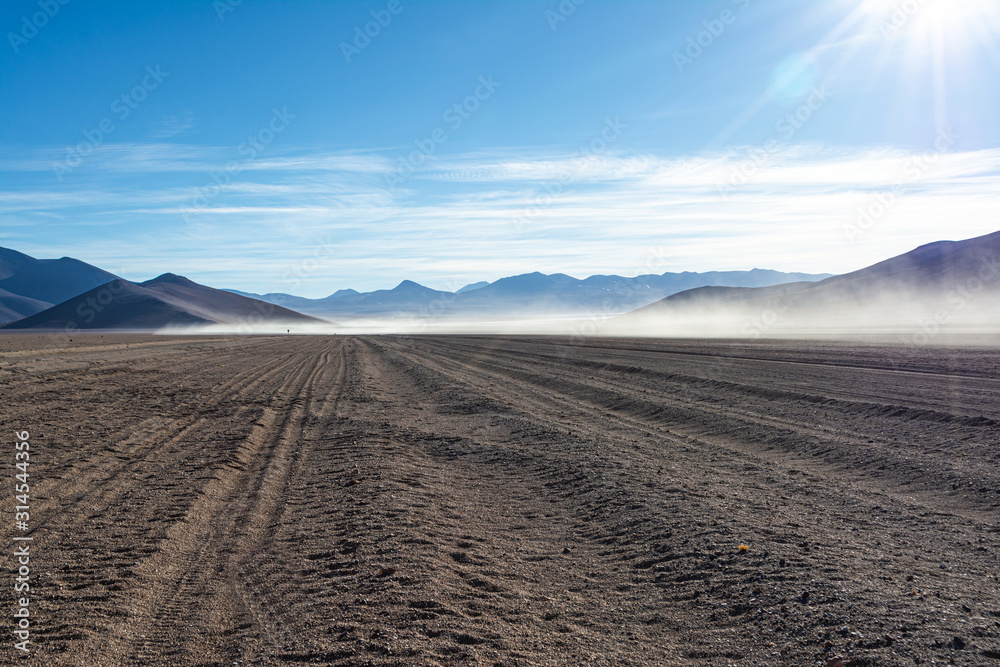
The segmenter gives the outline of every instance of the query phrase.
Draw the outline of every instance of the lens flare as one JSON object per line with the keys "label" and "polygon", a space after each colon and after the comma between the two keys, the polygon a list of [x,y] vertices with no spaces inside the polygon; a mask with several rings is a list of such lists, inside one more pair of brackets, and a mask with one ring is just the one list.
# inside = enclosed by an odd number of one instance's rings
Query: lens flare
{"label": "lens flare", "polygon": [[961,43],[962,38],[970,39],[977,34],[984,23],[996,26],[1000,20],[1000,12],[996,3],[991,0],[866,0],[861,4],[864,10],[885,35],[916,36],[933,35]]}

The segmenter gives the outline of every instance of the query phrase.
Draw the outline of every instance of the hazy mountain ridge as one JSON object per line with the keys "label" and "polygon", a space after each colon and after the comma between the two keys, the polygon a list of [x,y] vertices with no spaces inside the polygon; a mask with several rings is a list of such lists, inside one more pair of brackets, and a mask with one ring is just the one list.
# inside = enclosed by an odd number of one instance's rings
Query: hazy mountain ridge
{"label": "hazy mountain ridge", "polygon": [[609,328],[618,332],[641,330],[650,335],[667,335],[684,329],[723,335],[758,335],[796,332],[852,330],[857,331],[907,331],[921,340],[929,339],[945,328],[971,330],[994,329],[1000,326],[1000,231],[968,240],[934,242],[860,270],[811,283],[801,282],[755,289],[709,287],[678,293],[620,318]]}
{"label": "hazy mountain ridge", "polygon": [[491,283],[473,283],[454,292],[434,290],[406,280],[393,289],[362,293],[352,290],[341,290],[325,298],[313,299],[278,293],[260,295],[233,290],[228,291],[319,316],[342,317],[401,316],[425,314],[429,311],[440,317],[455,317],[489,315],[516,316],[585,314],[594,313],[624,313],[671,294],[702,285],[762,286],[805,280],[820,280],[831,275],[792,273],[756,269],[749,271],[663,273],[632,277],[597,275],[580,280],[564,274],[545,274],[537,272],[503,278]]}
{"label": "hazy mountain ridge", "polygon": [[78,291],[69,284],[74,275],[90,283],[112,274],[75,260],[37,260],[6,249],[0,255],[0,298],[0,318],[20,318],[3,326],[9,329],[103,329],[158,330],[165,327],[220,326],[258,332],[261,325],[280,323],[297,324],[299,330],[324,331],[329,322],[303,313],[373,322],[434,321],[446,328],[464,320],[488,328],[505,321],[540,322],[551,329],[559,316],[612,317],[600,331],[611,335],[720,335],[750,337],[796,333],[836,333],[842,331],[905,331],[929,340],[942,328],[1000,331],[1000,231],[971,240],[934,242],[851,273],[828,277],[763,270],[697,273],[687,272],[633,277],[595,275],[582,280],[563,274],[530,273],[504,278],[489,284],[474,283],[456,292],[438,291],[406,279],[391,289],[363,293],[344,288],[320,300],[281,294],[258,295],[211,288],[169,273],[139,284],[115,278],[53,306],[35,296],[14,292],[10,286],[51,297],[55,290]]}

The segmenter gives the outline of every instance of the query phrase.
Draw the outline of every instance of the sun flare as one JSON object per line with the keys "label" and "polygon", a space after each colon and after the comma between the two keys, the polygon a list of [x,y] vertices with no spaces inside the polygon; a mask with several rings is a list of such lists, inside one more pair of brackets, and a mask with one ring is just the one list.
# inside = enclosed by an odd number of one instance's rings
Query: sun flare
{"label": "sun flare", "polygon": [[913,35],[930,35],[952,39],[970,38],[981,33],[984,27],[996,28],[1000,23],[1000,9],[994,0],[864,0],[862,7],[870,18],[886,36],[907,32]]}

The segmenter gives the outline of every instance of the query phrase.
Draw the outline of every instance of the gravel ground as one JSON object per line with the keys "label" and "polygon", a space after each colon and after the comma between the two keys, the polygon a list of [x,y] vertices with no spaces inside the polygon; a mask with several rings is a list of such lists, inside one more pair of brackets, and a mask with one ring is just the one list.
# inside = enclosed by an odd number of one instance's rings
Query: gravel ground
{"label": "gravel ground", "polygon": [[[30,335],[0,336],[1,423],[9,443],[15,431],[31,431],[31,520],[31,562],[31,655],[20,656],[10,635],[0,648],[0,662],[29,665],[830,665],[1000,665],[1000,356],[995,347],[920,347],[814,341],[682,341],[484,337],[157,337],[90,334],[65,341]],[[5,546],[6,611],[13,627],[13,549]],[[4,494],[0,538],[12,545],[14,499]],[[14,484],[13,445],[5,465]]]}

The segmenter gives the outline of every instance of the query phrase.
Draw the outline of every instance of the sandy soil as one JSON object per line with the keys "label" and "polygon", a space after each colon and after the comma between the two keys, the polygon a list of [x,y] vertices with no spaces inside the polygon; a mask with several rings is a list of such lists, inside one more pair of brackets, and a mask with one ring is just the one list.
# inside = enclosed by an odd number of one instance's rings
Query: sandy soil
{"label": "sandy soil", "polygon": [[[32,655],[19,656],[5,630],[0,662],[29,665],[833,665],[1000,664],[1000,351],[987,348],[907,348],[837,343],[567,340],[475,337],[358,337],[162,338],[89,335],[56,347],[46,337],[0,336],[0,381],[8,492],[13,486],[13,431],[31,432]],[[6,491],[0,503],[5,627],[13,628],[13,497]]]}

